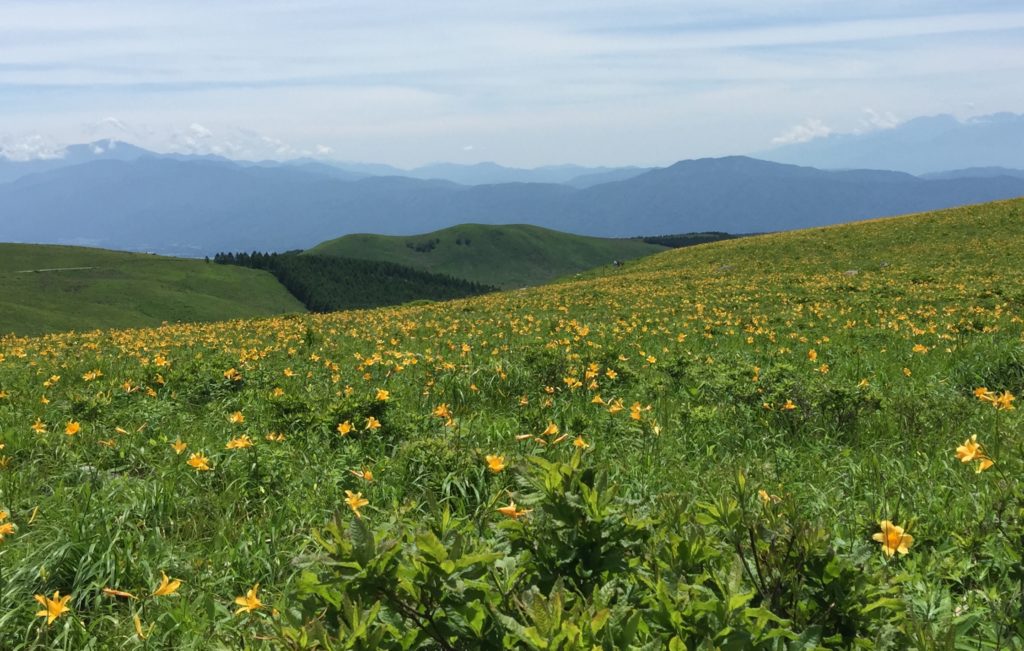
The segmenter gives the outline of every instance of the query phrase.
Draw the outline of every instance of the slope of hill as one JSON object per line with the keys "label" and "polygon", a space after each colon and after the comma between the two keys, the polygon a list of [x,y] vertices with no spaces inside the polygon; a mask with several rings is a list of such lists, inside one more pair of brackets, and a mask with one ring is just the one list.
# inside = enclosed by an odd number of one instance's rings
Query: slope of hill
{"label": "slope of hill", "polygon": [[[679,649],[1022,648],[1021,544],[1024,521],[1024,199],[869,222],[744,238],[666,252],[565,282],[446,303],[119,332],[0,340],[3,600],[0,647],[123,648],[137,630],[151,648],[265,648],[466,649],[540,648]],[[38,616],[40,599],[60,591],[53,627]]]}
{"label": "slope of hill", "polygon": [[97,328],[155,326],[163,322],[220,320],[304,311],[303,306],[267,272],[210,264],[201,261],[74,247],[35,245],[0,244],[0,333],[36,334],[64,330],[89,330]]}
{"label": "slope of hill", "polygon": [[0,241],[75,244],[196,256],[227,250],[285,250],[307,248],[327,239],[350,233],[410,234],[428,232],[461,223],[530,224],[577,234],[606,237],[644,236],[716,230],[737,233],[777,231],[1024,196],[1024,179],[1004,177],[925,180],[902,173],[868,171],[830,172],[739,157],[685,161],[624,180],[578,189],[562,184],[522,183],[464,186],[449,182],[393,177],[375,177],[345,181],[294,166],[243,166],[221,161],[143,158],[133,161],[103,160],[32,175],[0,186]]}
{"label": "slope of hill", "polygon": [[307,254],[393,262],[436,273],[440,273],[502,288],[512,288],[539,284],[564,276],[611,263],[616,260],[627,260],[663,251],[663,247],[639,241],[605,239],[580,236],[527,225],[494,226],[477,224],[465,224],[434,232],[405,237],[362,234],[349,235],[322,243],[310,249]]}

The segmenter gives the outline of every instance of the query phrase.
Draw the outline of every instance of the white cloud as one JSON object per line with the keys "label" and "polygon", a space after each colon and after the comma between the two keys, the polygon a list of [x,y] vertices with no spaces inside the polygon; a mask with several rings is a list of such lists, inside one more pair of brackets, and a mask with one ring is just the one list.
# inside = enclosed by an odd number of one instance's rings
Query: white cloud
{"label": "white cloud", "polygon": [[330,155],[333,151],[333,148],[321,144],[317,144],[314,151],[317,156],[325,157]]}
{"label": "white cloud", "polygon": [[898,126],[901,121],[892,113],[887,111],[883,112],[879,112],[871,108],[865,108],[863,111],[864,115],[861,119],[862,131],[867,131],[883,129],[889,129]]}
{"label": "white cloud", "polygon": [[194,122],[189,126],[189,130],[194,136],[198,138],[205,139],[212,137],[213,133],[208,129],[202,125]]}
{"label": "white cloud", "polygon": [[65,155],[65,148],[53,142],[42,135],[36,134],[20,138],[10,137],[0,139],[0,157],[13,161],[25,161],[43,159],[59,159]]}
{"label": "white cloud", "polygon": [[782,134],[772,139],[772,144],[782,145],[787,144],[802,143],[819,138],[826,137],[833,133],[833,129],[824,124],[820,119],[812,118],[807,118],[800,124],[794,126]]}

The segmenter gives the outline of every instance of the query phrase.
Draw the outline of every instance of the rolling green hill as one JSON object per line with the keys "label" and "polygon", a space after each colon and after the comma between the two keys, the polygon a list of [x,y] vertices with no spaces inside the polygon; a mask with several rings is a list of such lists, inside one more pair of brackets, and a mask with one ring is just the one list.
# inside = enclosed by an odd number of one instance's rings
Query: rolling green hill
{"label": "rolling green hill", "polygon": [[0,333],[35,334],[64,330],[85,330],[110,327],[140,327],[157,325],[165,321],[208,321],[270,315],[306,310],[269,272],[206,263],[202,261],[68,246],[0,244]]}
{"label": "rolling green hill", "polygon": [[621,240],[580,236],[527,225],[507,225],[499,226],[466,224],[416,236],[387,236],[364,234],[349,235],[322,243],[305,253],[387,261],[506,289],[539,284],[564,276],[611,263],[615,260],[628,260],[664,251],[664,247],[635,240]]}

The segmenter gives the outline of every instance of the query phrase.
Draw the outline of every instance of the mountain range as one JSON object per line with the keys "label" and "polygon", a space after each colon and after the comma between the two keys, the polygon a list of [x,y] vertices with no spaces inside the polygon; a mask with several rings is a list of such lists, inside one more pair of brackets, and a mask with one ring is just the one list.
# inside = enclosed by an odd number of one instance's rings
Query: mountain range
{"label": "mountain range", "polygon": [[897,170],[915,174],[937,173],[956,169],[994,167],[1024,169],[1024,114],[997,113],[960,120],[951,115],[938,115],[915,118],[892,127],[857,133],[836,133],[804,142],[785,145],[756,154],[760,158],[773,161],[829,169],[846,169],[865,168]]}
{"label": "mountain range", "polygon": [[[668,167],[651,169],[540,168],[531,172],[564,182],[509,182],[469,185],[446,180],[377,175],[325,161],[238,162],[212,156],[157,155],[124,143],[106,141],[70,148],[63,159],[21,162],[0,160],[0,173],[10,180],[0,184],[0,241],[73,244],[191,256],[209,255],[217,251],[303,249],[346,234],[366,232],[395,235],[422,233],[468,222],[487,224],[530,224],[582,235],[624,237],[714,230],[743,233],[784,230],[1024,196],[1024,178],[1014,173],[962,170],[951,175],[924,179],[906,173],[871,170],[829,171],[738,156],[681,161]],[[496,174],[506,167],[486,166],[435,166],[435,172]]]}

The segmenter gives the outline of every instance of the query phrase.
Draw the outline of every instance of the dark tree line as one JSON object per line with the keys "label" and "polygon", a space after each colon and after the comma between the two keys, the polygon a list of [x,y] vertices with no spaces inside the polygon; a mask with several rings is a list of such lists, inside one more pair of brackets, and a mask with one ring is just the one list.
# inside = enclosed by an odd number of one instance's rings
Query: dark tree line
{"label": "dark tree line", "polygon": [[696,233],[690,233],[670,235],[654,236],[635,238],[651,244],[655,244],[671,248],[679,248],[723,240],[734,239],[743,236],[720,232],[698,232]]}
{"label": "dark tree line", "polygon": [[274,275],[282,285],[311,311],[324,312],[346,309],[378,307],[403,303],[415,300],[444,300],[466,297],[494,291],[494,288],[445,275],[435,274],[388,262],[361,260],[330,256],[298,255],[297,250],[281,254],[256,252],[248,253],[217,253],[212,260],[220,264],[228,264],[264,270]]}

